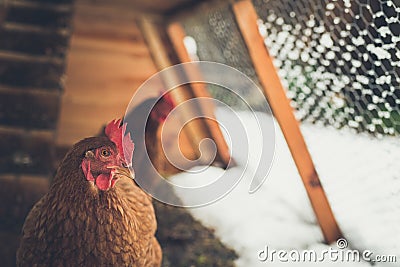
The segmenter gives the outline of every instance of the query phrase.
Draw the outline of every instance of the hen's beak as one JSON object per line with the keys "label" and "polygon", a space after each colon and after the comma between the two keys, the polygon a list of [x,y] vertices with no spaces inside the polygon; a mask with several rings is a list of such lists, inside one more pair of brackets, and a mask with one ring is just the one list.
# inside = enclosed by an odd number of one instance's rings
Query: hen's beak
{"label": "hen's beak", "polygon": [[121,166],[127,168],[131,168],[132,166],[131,162],[128,163],[124,158],[119,155],[118,156],[119,161],[118,161]]}
{"label": "hen's beak", "polygon": [[128,178],[132,179],[136,178],[134,176],[134,172],[132,168],[123,167],[119,166],[109,166],[106,168],[112,169],[112,172],[113,178],[119,178],[122,176],[124,176]]}

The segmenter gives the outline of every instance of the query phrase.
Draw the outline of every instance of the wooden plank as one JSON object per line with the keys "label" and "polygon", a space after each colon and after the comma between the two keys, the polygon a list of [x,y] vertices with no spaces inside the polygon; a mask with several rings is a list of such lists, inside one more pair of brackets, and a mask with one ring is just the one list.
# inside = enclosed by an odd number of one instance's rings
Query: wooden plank
{"label": "wooden plank", "polygon": [[73,4],[71,3],[59,3],[56,1],[42,2],[38,1],[20,0],[14,0],[12,1],[8,1],[7,4],[8,7],[12,6],[21,7],[25,7],[36,8],[52,10],[57,11],[69,11],[73,10]]}
{"label": "wooden plank", "polygon": [[[143,18],[140,22],[140,27],[151,52],[153,60],[160,71],[175,64],[180,63],[172,44],[165,29],[148,18]],[[192,105],[189,109],[187,105],[182,108],[180,115],[183,122],[187,122],[184,133],[190,136],[191,145],[194,152],[198,157],[207,162],[214,158],[213,147],[206,147],[200,154],[199,145],[203,139],[210,138],[212,139],[212,135],[207,124],[201,119],[191,120],[201,113],[200,107]],[[180,86],[171,91],[170,92],[171,97],[175,103],[179,104],[195,97],[192,89],[188,86]],[[171,88],[179,83],[179,77],[170,72],[169,72],[163,80],[165,84],[165,88]],[[217,150],[217,154],[213,162],[227,168],[225,160],[222,159],[221,152]],[[208,142],[206,145],[210,145]]]}
{"label": "wooden plank", "polygon": [[52,130],[56,128],[58,118],[60,97],[58,93],[49,93],[37,91],[9,90],[5,90],[0,87],[0,124],[10,126],[34,129],[50,129]]}
{"label": "wooden plank", "polygon": [[53,136],[53,132],[29,132],[22,130],[9,129],[5,128],[0,128],[0,147],[2,148],[0,151],[0,174],[25,174],[48,175],[52,172],[53,168],[52,158]]}
{"label": "wooden plank", "polygon": [[9,30],[22,31],[28,32],[45,33],[57,34],[65,36],[69,36],[71,31],[70,29],[64,28],[58,28],[54,29],[38,26],[33,25],[10,22],[5,21],[2,26],[3,30],[5,29]]}
{"label": "wooden plank", "polygon": [[[150,54],[143,40],[133,42],[127,39],[101,38],[103,37],[84,36],[74,33],[71,42],[71,47],[72,45],[77,52],[93,54],[93,53],[104,54],[110,55],[110,53],[114,53],[118,55],[125,54],[128,60],[139,59],[147,59],[151,64],[151,60],[149,60]],[[155,68],[153,63],[153,65],[153,71]]]}
{"label": "wooden plank", "polygon": [[[229,148],[224,138],[215,116],[215,106],[210,103],[206,104],[201,105],[202,113],[206,117],[212,119],[203,119],[209,129],[211,133],[212,137],[215,142],[220,155],[225,167],[233,160],[231,157]],[[183,40],[186,35],[183,28],[181,24],[177,22],[169,24],[167,31],[176,52],[181,62],[191,62],[191,60],[187,50],[184,44]],[[211,98],[204,83],[194,83],[190,86],[193,90],[195,97]],[[189,80],[191,76],[196,77],[200,77],[200,70],[198,70],[197,73],[187,73]],[[230,163],[233,165],[233,162]]]}
{"label": "wooden plank", "polygon": [[137,88],[157,70],[150,58],[150,54],[136,25],[135,19],[138,13],[126,6],[121,6],[119,0],[114,2],[107,1],[99,2],[94,5],[89,1],[77,1],[75,6],[74,29],[70,44],[70,48],[68,56],[65,92],[63,96],[56,143],[62,146],[70,146],[84,137],[96,135],[105,123],[115,118],[123,116],[130,100]]}
{"label": "wooden plank", "polygon": [[65,9],[59,10],[38,6],[33,6],[10,5],[7,12],[6,21],[9,22],[45,27],[49,29],[67,28],[69,27],[72,14],[72,9]]}
{"label": "wooden plank", "polygon": [[[179,63],[178,57],[172,58],[170,57],[174,55],[171,43],[169,43],[168,36],[159,25],[156,25],[155,22],[148,18],[142,18],[139,25],[150,50],[153,60],[159,71],[176,64]],[[186,131],[182,131],[183,135],[189,136],[192,138],[187,138],[190,142],[194,154],[195,155],[189,158],[198,158],[202,155],[206,161],[212,156],[210,155],[201,154],[198,147],[200,142],[206,137],[208,132],[206,126],[198,120],[194,120],[186,125]],[[175,103],[182,103],[194,97],[193,93],[188,86],[181,86],[171,91],[170,95]],[[175,75],[171,74],[163,79],[164,87],[169,89],[175,87],[175,85],[180,78]],[[180,119],[185,122],[189,121],[196,116],[193,114],[197,111],[186,108],[183,112],[185,116]]]}
{"label": "wooden plank", "polygon": [[319,224],[326,242],[330,243],[335,241],[343,235],[338,226],[322,186],[298,124],[279,78],[270,55],[258,30],[257,23],[257,15],[251,1],[245,0],[234,4],[233,9],[239,27],[246,44],[260,82],[271,107],[284,135],[305,187]]}
{"label": "wooden plank", "polygon": [[71,40],[71,51],[68,58],[68,65],[79,66],[79,68],[67,68],[70,73],[68,80],[72,80],[76,78],[84,78],[88,75],[94,76],[97,81],[101,80],[122,79],[137,79],[145,80],[155,72],[155,68],[149,57],[149,54],[144,44],[139,45],[134,43],[93,39],[85,39],[73,36]]}
{"label": "wooden plank", "polygon": [[[140,0],[115,0],[111,2],[118,7],[129,8],[136,10],[136,14],[144,14],[142,13],[151,14],[165,14],[170,12],[178,8],[185,6],[191,6],[197,2],[201,2],[206,0],[167,0],[169,1],[161,0],[154,0],[150,1]],[[112,1],[106,0],[78,0],[76,4],[104,5],[108,4]]]}
{"label": "wooden plank", "polygon": [[78,2],[75,7],[74,26],[74,37],[89,37],[98,39],[119,40],[124,40],[132,42],[143,42],[141,34],[136,24],[137,13],[134,9],[127,7],[119,7],[112,2],[108,2],[104,4],[89,5],[84,3]]}
{"label": "wooden plank", "polygon": [[25,53],[33,55],[42,55],[58,57],[62,58],[64,57],[68,47],[68,36],[61,35],[53,32],[37,32],[25,31],[8,29],[0,30],[0,50],[4,50],[16,52],[21,53]]}
{"label": "wooden plank", "polygon": [[64,65],[60,62],[45,62],[49,60],[42,58],[38,58],[16,55],[10,55],[1,53],[0,58],[0,84],[3,84],[13,86],[19,86],[53,88],[62,88],[61,81],[61,77],[64,72]]}
{"label": "wooden plank", "polygon": [[25,3],[25,1],[28,2],[39,3],[55,5],[56,5],[73,4],[74,0],[24,0]]}

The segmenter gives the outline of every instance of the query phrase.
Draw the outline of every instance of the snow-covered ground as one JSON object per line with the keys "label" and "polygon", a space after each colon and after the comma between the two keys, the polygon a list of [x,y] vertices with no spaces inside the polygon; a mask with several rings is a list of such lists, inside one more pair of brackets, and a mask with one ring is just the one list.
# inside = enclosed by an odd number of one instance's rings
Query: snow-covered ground
{"label": "snow-covered ground", "polygon": [[[249,165],[242,180],[230,193],[220,200],[200,208],[189,209],[193,215],[206,225],[214,228],[221,240],[235,249],[239,255],[237,266],[249,267],[262,266],[372,266],[365,261],[357,262],[336,262],[326,259],[323,263],[295,262],[291,261],[289,255],[296,256],[292,250],[315,250],[320,257],[326,249],[343,252],[336,244],[326,245],[322,243],[323,238],[310,205],[300,178],[279,127],[275,127],[275,155],[271,170],[266,180],[259,190],[252,194],[248,194],[250,182],[254,175],[254,169],[259,165],[257,158],[261,149],[258,127],[255,119],[250,113],[242,112],[239,116],[252,137],[236,136],[238,131],[230,131],[231,139],[243,138],[243,146],[249,142],[250,160],[244,155],[236,154],[237,167],[226,170],[233,178],[243,172],[243,167],[248,160]],[[358,135],[345,130],[341,131],[312,125],[302,124],[302,130],[335,215],[341,229],[349,245],[347,249],[360,251],[369,250],[375,255],[397,255],[397,263],[387,265],[400,267],[400,138],[374,139],[364,135]],[[178,184],[192,183],[194,181],[211,181],[226,171],[211,167],[199,173],[182,173],[171,179]],[[282,256],[289,261],[282,264],[275,253],[273,262],[270,257],[264,262],[259,260],[259,256],[265,257],[265,253],[259,254],[266,247],[270,250],[285,250],[288,254]],[[232,115],[220,109],[216,115],[222,124],[229,124]],[[270,115],[258,114],[261,124]],[[271,134],[270,125],[260,125],[267,133]],[[190,200],[190,195],[180,194],[184,202]],[[374,266],[388,266],[381,263]]]}

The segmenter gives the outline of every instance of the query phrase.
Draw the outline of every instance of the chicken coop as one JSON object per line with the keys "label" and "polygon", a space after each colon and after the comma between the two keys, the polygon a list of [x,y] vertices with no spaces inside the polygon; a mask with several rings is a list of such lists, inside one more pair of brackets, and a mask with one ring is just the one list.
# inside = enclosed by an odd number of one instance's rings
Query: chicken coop
{"label": "chicken coop", "polygon": [[[323,251],[334,248],[340,252],[347,251],[360,255],[367,250],[371,252],[370,258],[342,259],[340,264],[347,266],[398,266],[400,259],[400,205],[400,18],[400,2],[396,0],[201,0],[144,1],[140,0],[0,0],[0,142],[2,149],[0,156],[1,205],[0,210],[0,254],[6,266],[15,266],[15,252],[24,219],[35,202],[48,191],[58,165],[73,144],[86,137],[99,135],[108,121],[135,113],[133,124],[146,124],[146,112],[156,105],[157,100],[166,91],[174,107],[183,106],[178,115],[184,126],[171,124],[172,133],[163,142],[162,121],[144,131],[155,137],[149,144],[132,130],[136,147],[133,162],[136,176],[151,177],[153,169],[164,178],[174,182],[201,180],[210,181],[210,177],[233,177],[232,187],[217,200],[193,209],[176,208],[154,200],[158,224],[157,234],[163,250],[163,266],[263,266],[269,263],[275,267],[285,263],[267,256],[266,248],[284,251]],[[234,69],[238,74],[227,75],[209,65],[184,68],[199,63],[215,63]],[[183,192],[174,195],[183,206],[191,206],[193,194]],[[169,160],[179,154],[189,159],[180,167]],[[185,106],[191,99],[214,99],[214,102]],[[208,75],[214,75],[224,82],[200,82]],[[164,72],[180,64],[182,73]],[[319,266],[327,266],[340,260],[325,259]],[[163,75],[154,85],[150,83],[159,73]],[[212,140],[213,146],[207,147],[204,141]],[[254,179],[260,172],[264,178]]]}

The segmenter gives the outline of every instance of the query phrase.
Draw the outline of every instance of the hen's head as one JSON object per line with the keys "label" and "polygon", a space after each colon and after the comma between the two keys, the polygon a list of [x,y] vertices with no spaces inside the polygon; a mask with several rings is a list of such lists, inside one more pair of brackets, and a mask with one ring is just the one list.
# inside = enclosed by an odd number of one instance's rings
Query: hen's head
{"label": "hen's head", "polygon": [[150,114],[151,119],[159,123],[163,123],[166,119],[170,112],[174,109],[175,105],[171,96],[170,93],[166,93],[160,98],[153,108]]}
{"label": "hen's head", "polygon": [[126,124],[121,125],[121,120],[115,120],[108,124],[105,129],[105,137],[95,137],[86,139],[82,141],[85,145],[84,153],[81,165],[82,170],[87,181],[92,183],[100,190],[105,191],[113,187],[121,175],[128,176],[129,174],[129,168],[132,163],[132,158],[134,146],[129,133],[125,135],[126,128]]}

